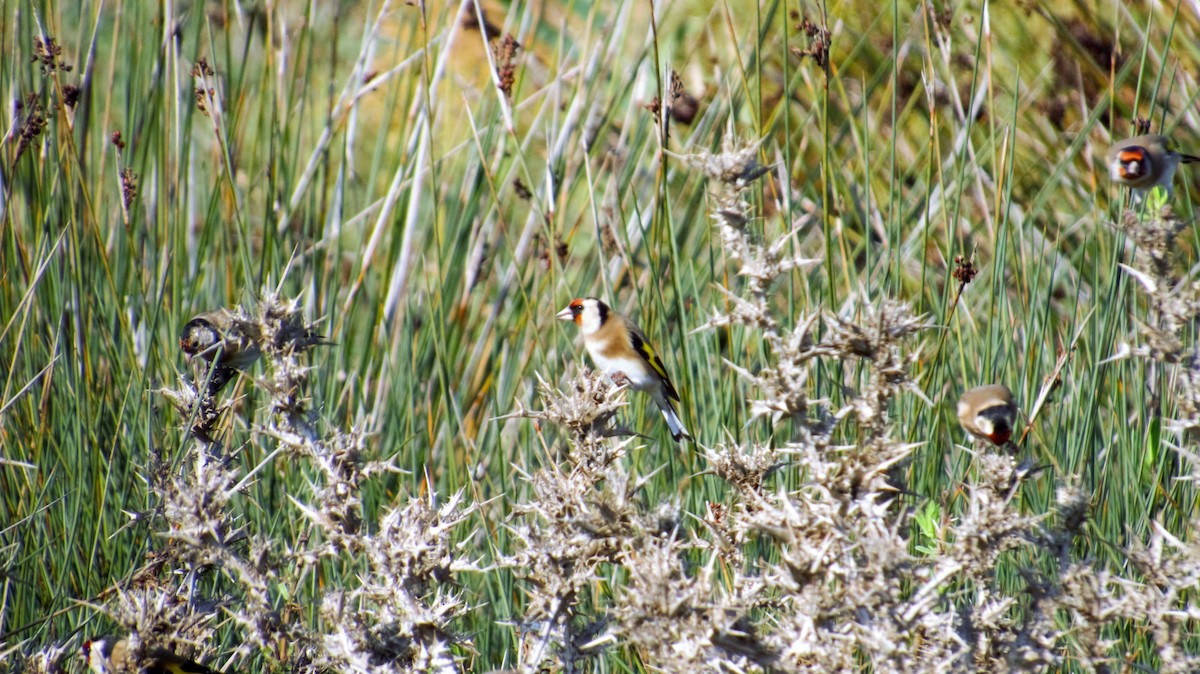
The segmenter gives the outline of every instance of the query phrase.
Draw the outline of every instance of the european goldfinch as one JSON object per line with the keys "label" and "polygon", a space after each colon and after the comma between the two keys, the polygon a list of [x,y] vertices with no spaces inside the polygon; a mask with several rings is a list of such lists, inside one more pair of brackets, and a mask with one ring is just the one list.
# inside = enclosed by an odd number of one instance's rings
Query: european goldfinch
{"label": "european goldfinch", "polygon": [[180,349],[192,357],[199,357],[217,367],[244,370],[251,366],[260,356],[261,352],[253,340],[238,329],[233,313],[225,309],[199,314],[186,323],[180,336]]}
{"label": "european goldfinch", "polygon": [[957,415],[961,425],[969,433],[978,438],[987,440],[1000,447],[1008,443],[1014,431],[1018,412],[1012,393],[1005,385],[987,385],[970,389],[963,393],[957,405]]}
{"label": "european goldfinch", "polygon": [[1142,193],[1148,192],[1157,186],[1164,186],[1169,194],[1173,193],[1172,181],[1178,165],[1200,161],[1200,157],[1180,153],[1174,150],[1170,139],[1161,135],[1149,134],[1134,137],[1115,143],[1109,151],[1107,159],[1112,180]]}
{"label": "european goldfinch", "polygon": [[181,657],[161,648],[150,650],[139,658],[127,639],[117,639],[113,637],[99,637],[85,642],[82,649],[83,654],[89,668],[95,674],[217,674],[209,668]]}
{"label": "european goldfinch", "polygon": [[581,328],[586,349],[596,366],[618,384],[627,384],[630,388],[648,393],[661,410],[674,440],[678,442],[685,437],[690,438],[671,402],[680,400],[678,393],[671,383],[662,362],[641,330],[596,298],[576,298],[556,316],[559,320],[571,320]]}

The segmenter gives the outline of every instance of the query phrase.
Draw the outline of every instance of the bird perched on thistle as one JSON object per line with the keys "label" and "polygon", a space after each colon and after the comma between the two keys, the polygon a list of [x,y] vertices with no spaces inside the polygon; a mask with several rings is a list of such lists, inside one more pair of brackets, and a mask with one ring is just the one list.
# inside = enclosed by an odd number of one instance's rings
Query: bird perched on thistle
{"label": "bird perched on thistle", "polygon": [[267,311],[262,317],[251,317],[242,312],[223,308],[199,314],[184,325],[179,342],[181,350],[191,358],[198,358],[210,364],[209,394],[215,393],[236,376],[237,371],[247,371],[261,356],[264,349],[270,352],[303,352],[315,346],[331,344],[307,323],[298,312]]}
{"label": "bird perched on thistle", "polygon": [[1004,446],[1010,441],[1015,428],[1018,412],[1012,393],[1005,385],[986,385],[970,389],[963,393],[957,405],[957,416],[963,428],[974,437],[987,440],[997,446]]}
{"label": "bird perched on thistle", "polygon": [[679,395],[670,381],[662,362],[642,331],[599,299],[593,298],[576,298],[556,316],[560,320],[572,321],[579,326],[584,337],[585,348],[598,368],[619,384],[627,384],[630,388],[648,393],[660,409],[675,441],[691,437],[685,429],[671,401],[680,401]]}
{"label": "bird perched on thistle", "polygon": [[214,670],[160,648],[150,649],[141,655],[128,639],[118,639],[109,635],[85,641],[82,652],[88,667],[94,674],[216,674]]}
{"label": "bird perched on thistle", "polygon": [[1134,137],[1115,143],[1108,152],[1107,160],[1111,179],[1115,182],[1129,187],[1139,193],[1147,193],[1157,186],[1162,186],[1166,189],[1169,197],[1173,192],[1173,177],[1179,165],[1200,161],[1200,157],[1176,151],[1169,137],[1153,134],[1147,134]]}
{"label": "bird perched on thistle", "polygon": [[197,315],[185,324],[179,340],[180,349],[191,358],[199,358],[210,364],[208,375],[208,395],[214,395],[237,376],[237,372],[247,370],[262,354],[255,335],[248,334],[251,323],[239,319],[233,312],[223,308]]}
{"label": "bird perched on thistle", "polygon": [[180,349],[192,357],[199,357],[217,367],[238,370],[246,370],[260,357],[261,351],[255,339],[243,328],[233,312],[224,308],[199,314],[185,324],[180,337]]}

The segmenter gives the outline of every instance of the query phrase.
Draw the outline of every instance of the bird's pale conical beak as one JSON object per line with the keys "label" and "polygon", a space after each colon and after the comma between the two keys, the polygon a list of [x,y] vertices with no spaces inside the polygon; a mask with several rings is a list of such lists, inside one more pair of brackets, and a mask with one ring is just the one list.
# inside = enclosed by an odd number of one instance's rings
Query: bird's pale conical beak
{"label": "bird's pale conical beak", "polygon": [[574,319],[574,316],[572,312],[570,307],[568,307],[556,314],[556,318],[559,320],[569,321]]}

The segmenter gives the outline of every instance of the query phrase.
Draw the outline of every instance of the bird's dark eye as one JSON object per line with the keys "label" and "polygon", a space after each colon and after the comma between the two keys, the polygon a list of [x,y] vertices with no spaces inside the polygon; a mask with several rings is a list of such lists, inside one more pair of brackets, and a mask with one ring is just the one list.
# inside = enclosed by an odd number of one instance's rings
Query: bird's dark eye
{"label": "bird's dark eye", "polygon": [[583,307],[580,305],[572,305],[571,307],[573,315],[574,314],[578,314],[582,312]]}

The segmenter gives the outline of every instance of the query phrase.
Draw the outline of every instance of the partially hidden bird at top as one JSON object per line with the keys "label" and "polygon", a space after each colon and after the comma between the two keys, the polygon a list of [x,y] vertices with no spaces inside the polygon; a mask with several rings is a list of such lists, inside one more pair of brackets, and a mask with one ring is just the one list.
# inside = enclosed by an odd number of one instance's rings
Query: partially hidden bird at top
{"label": "partially hidden bird at top", "polygon": [[1200,161],[1200,157],[1176,151],[1170,138],[1162,135],[1146,134],[1123,140],[1113,144],[1108,153],[1107,160],[1111,179],[1115,182],[1129,187],[1139,193],[1145,194],[1157,186],[1165,187],[1169,197],[1173,192],[1173,178],[1179,165]]}

